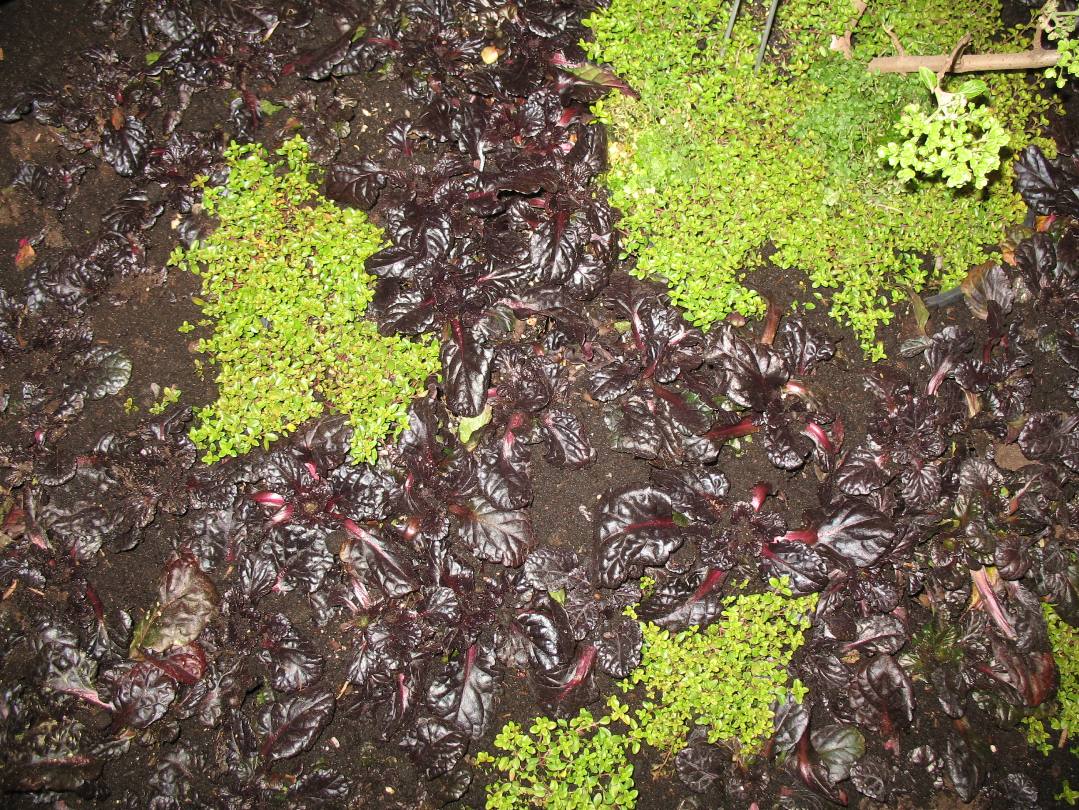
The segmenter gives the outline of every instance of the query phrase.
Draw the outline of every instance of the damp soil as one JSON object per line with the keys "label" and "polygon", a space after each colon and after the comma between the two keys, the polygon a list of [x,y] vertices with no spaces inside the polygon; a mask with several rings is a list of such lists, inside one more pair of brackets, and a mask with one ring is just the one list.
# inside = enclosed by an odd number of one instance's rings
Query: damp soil
{"label": "damp soil", "polygon": [[[168,386],[182,390],[182,404],[198,407],[214,400],[213,380],[197,370],[196,334],[180,332],[181,324],[199,321],[197,278],[167,267],[166,258],[179,242],[172,220],[164,216],[146,235],[146,272],[121,279],[90,304],[88,315],[95,345],[120,349],[132,362],[131,379],[122,393],[88,403],[79,417],[54,437],[59,451],[90,455],[103,436],[133,431]],[[12,294],[22,287],[27,266],[15,260],[26,239],[35,241],[35,262],[48,262],[92,242],[101,214],[128,192],[131,183],[96,160],[62,212],[42,206],[26,189],[9,184],[20,163],[70,160],[53,129],[26,120],[0,126],[0,287]],[[339,696],[339,709],[309,757],[346,775],[355,786],[348,808],[419,807],[421,777],[409,759],[378,740],[377,721],[348,701],[348,652],[338,640],[337,627],[319,627],[302,597],[285,593],[266,600],[265,610],[284,614],[326,657],[323,679]],[[570,401],[598,454],[595,462],[582,470],[564,470],[549,464],[534,450],[532,522],[537,543],[588,554],[597,503],[610,488],[649,480],[650,464],[610,450],[612,439],[603,418],[603,407],[586,395],[582,368],[572,369]],[[15,0],[0,4],[0,99],[30,81],[64,81],[56,54],[98,44],[89,4],[83,0]],[[136,618],[153,607],[161,567],[185,538],[178,522],[161,514],[134,549],[107,556],[85,575],[110,614],[121,610]],[[151,729],[122,757],[105,765],[93,788],[48,805],[56,808],[125,807],[179,738],[213,758],[221,755],[222,734],[185,719],[158,731]],[[341,154],[344,160],[378,158],[385,149],[384,129],[392,122],[412,114],[400,87],[375,75],[345,78],[334,89],[356,100],[359,109]],[[870,370],[850,338],[840,341],[835,361],[822,367],[813,380],[813,390],[843,414],[847,445],[857,446],[876,415],[874,401],[859,382]],[[800,526],[802,513],[816,505],[819,482],[810,468],[783,474],[752,448],[723,462],[734,495],[746,500],[755,484],[766,480],[789,525]],[[744,807],[718,788],[690,800],[667,764],[645,754],[635,757],[640,810]],[[495,717],[486,736],[475,742],[472,751],[489,749],[495,733],[509,719],[526,725],[539,710],[523,673],[507,671]],[[32,594],[25,586],[5,595],[0,607],[0,631],[30,625],[45,601],[63,611],[71,595],[59,582]],[[31,349],[0,368],[0,390],[13,390],[27,381],[56,386],[64,373],[46,349]],[[192,129],[219,129],[228,116],[228,93],[200,93],[181,126]],[[913,794],[890,807],[990,808],[983,799],[964,805],[922,774]],[[1032,771],[1043,797],[1051,797],[1065,777],[1079,785],[1079,770],[1068,754],[1058,752]],[[910,307],[900,307],[898,319],[882,334],[889,357],[902,369],[901,344],[918,332]],[[752,275],[750,282],[784,310],[793,303],[788,283],[778,269],[766,267]],[[1015,764],[1030,756],[1019,732],[994,732],[992,758]],[[259,138],[275,145],[292,130],[286,110],[264,119]],[[32,673],[33,661],[13,657],[0,663],[1,680],[11,684]],[[934,324],[979,327],[963,306],[933,312]],[[482,808],[485,776],[481,774],[454,807]],[[1039,387],[1036,409],[1065,396],[1062,385]],[[27,441],[15,424],[0,420],[0,444]],[[918,727],[903,742],[913,747],[935,739],[933,727]],[[298,79],[287,77],[267,95],[286,97],[301,87]],[[5,807],[42,807],[32,795],[8,795]],[[822,310],[803,314],[809,325],[835,331]],[[91,710],[80,710],[77,718],[89,724],[109,722]],[[615,684],[601,675],[597,682],[601,694],[611,694]],[[1065,379],[1062,369],[1049,367],[1045,379]],[[870,810],[885,806],[860,798],[858,806]],[[935,699],[919,685],[918,703]],[[199,773],[189,775],[199,787]]]}

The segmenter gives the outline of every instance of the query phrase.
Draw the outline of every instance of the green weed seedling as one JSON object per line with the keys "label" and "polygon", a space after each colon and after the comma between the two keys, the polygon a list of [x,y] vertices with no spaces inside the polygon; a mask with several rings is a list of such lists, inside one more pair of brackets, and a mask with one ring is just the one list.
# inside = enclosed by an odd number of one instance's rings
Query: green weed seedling
{"label": "green weed seedling", "polygon": [[162,414],[169,406],[178,402],[182,393],[181,389],[169,386],[165,386],[161,391],[160,398],[148,408],[150,413],[156,415]]}
{"label": "green weed seedling", "polygon": [[[644,639],[641,665],[619,686],[639,699],[639,708],[632,710],[616,696],[608,697],[606,714],[598,719],[585,709],[571,719],[536,718],[527,731],[515,722],[506,723],[493,743],[499,754],[480,752],[475,761],[498,772],[499,778],[487,789],[487,810],[506,810],[535,807],[563,810],[590,808],[634,808],[638,793],[629,756],[648,744],[659,754],[658,775],[665,773],[695,726],[706,727],[709,742],[722,744],[743,760],[757,755],[773,730],[773,706],[792,694],[800,702],[807,689],[787,671],[794,652],[802,645],[818,595],[793,598],[787,578],[770,580],[771,591],[729,597],[720,619],[703,629],[692,627],[674,634],[651,623],[641,623]],[[636,619],[632,608],[626,614]]]}
{"label": "green weed seedling", "polygon": [[277,150],[285,165],[273,164],[262,146],[233,144],[225,151],[230,173],[225,184],[205,189],[202,205],[219,223],[211,235],[187,249],[176,248],[169,261],[202,277],[201,294],[195,301],[213,328],[213,335],[200,341],[199,347],[216,365],[217,401],[196,411],[198,422],[190,434],[208,463],[263,447],[331,407],[347,415],[354,432],[350,451],[355,461],[375,461],[380,443],[406,425],[408,404],[438,367],[438,346],[434,341],[382,336],[364,313],[372,297],[372,277],[365,271],[364,261],[383,245],[382,233],[358,210],[338,208],[317,193],[318,171],[309,161],[306,143],[298,135]]}
{"label": "green weed seedling", "polygon": [[[792,274],[789,282],[810,302],[825,304],[836,321],[850,328],[870,359],[884,357],[877,328],[890,322],[907,289],[950,288],[973,266],[989,259],[984,246],[1000,243],[1006,224],[1020,220],[1026,207],[1014,190],[1008,151],[1000,152],[1003,132],[1015,152],[1031,141],[1052,150],[1047,140],[1034,137],[1052,104],[1023,73],[986,74],[984,104],[970,106],[967,131],[985,139],[984,150],[947,165],[965,165],[972,179],[959,190],[962,170],[938,171],[914,184],[901,179],[877,154],[892,139],[903,109],[924,99],[925,89],[916,77],[867,72],[866,65],[875,56],[895,53],[890,31],[911,54],[948,53],[966,32],[972,34],[972,50],[1023,50],[1020,32],[1000,32],[998,0],[873,0],[858,24],[851,60],[829,49],[830,38],[847,30],[854,16],[850,3],[789,0],[780,6],[772,59],[752,70],[762,21],[743,9],[726,49],[723,40],[730,0],[615,0],[586,20],[594,36],[582,44],[592,61],[611,65],[641,96],[612,95],[594,105],[595,114],[611,128],[610,167],[607,178],[611,201],[623,213],[624,251],[636,256],[635,275],[665,280],[671,298],[692,323],[704,329],[735,311],[747,317],[762,315],[766,305],[750,274],[767,262]],[[932,120],[937,155],[948,138],[965,137]],[[923,124],[908,112],[910,135]],[[924,155],[912,167],[932,168]],[[988,156],[997,148],[999,168]]]}

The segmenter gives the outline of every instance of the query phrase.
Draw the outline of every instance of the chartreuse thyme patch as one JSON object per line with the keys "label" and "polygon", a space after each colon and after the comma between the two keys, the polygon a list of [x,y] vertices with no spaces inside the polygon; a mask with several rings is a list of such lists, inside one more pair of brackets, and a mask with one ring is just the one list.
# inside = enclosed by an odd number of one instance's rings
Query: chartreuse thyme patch
{"label": "chartreuse thyme patch", "polygon": [[651,623],[643,623],[642,663],[619,686],[640,700],[639,708],[632,710],[614,695],[607,700],[608,713],[596,719],[587,709],[568,719],[536,718],[526,731],[519,723],[507,722],[493,743],[499,754],[479,753],[476,762],[493,766],[500,777],[487,788],[487,810],[535,807],[568,810],[635,807],[637,795],[629,756],[648,744],[660,754],[660,767],[668,767],[696,725],[706,728],[709,742],[722,744],[742,759],[756,754],[773,732],[773,706],[792,695],[800,702],[807,688],[789,676],[788,666],[795,651],[802,645],[818,595],[793,598],[787,579],[772,580],[772,591],[729,597],[720,619],[703,629],[692,627],[674,634]]}
{"label": "chartreuse thyme patch", "polygon": [[374,461],[381,441],[403,428],[411,399],[422,391],[426,378],[438,368],[438,347],[433,341],[381,336],[364,314],[372,296],[372,278],[364,269],[364,261],[382,246],[382,234],[359,210],[341,209],[319,196],[316,169],[309,161],[306,143],[297,136],[278,151],[284,163],[273,163],[262,146],[233,144],[226,151],[229,173],[226,183],[204,190],[203,209],[219,223],[211,235],[186,249],[177,248],[169,262],[202,276],[199,305],[214,333],[198,343],[217,368],[218,400],[196,411],[198,422],[190,434],[207,463],[267,445],[330,407],[347,415],[353,428],[352,455],[355,461]]}
{"label": "chartreuse thyme patch", "polygon": [[[975,0],[874,0],[857,24],[851,60],[828,48],[834,35],[844,35],[856,15],[848,1],[789,0],[781,5],[773,47],[781,63],[752,68],[764,21],[744,3],[730,43],[724,48],[723,36],[730,10],[730,0],[615,0],[586,20],[595,37],[583,45],[593,61],[611,65],[641,96],[612,95],[594,106],[611,133],[609,184],[612,201],[622,212],[626,251],[637,255],[636,275],[663,277],[673,300],[696,326],[706,327],[735,311],[747,316],[761,315],[769,292],[746,277],[768,259],[805,288],[801,296],[811,307],[820,299],[838,322],[848,325],[871,358],[883,357],[876,329],[893,318],[893,306],[912,289],[950,287],[987,257],[985,246],[1001,243],[1005,225],[1023,218],[1024,205],[1012,188],[1011,156],[1031,141],[1052,102],[1039,94],[1040,75],[984,74],[976,113],[1001,125],[987,136],[1003,161],[998,169],[989,158],[974,160],[969,184],[962,168],[931,166],[935,171],[898,173],[888,162],[888,144],[903,142],[902,111],[930,100],[919,76],[871,74],[865,68],[871,57],[895,54],[894,36],[910,54],[948,53],[965,33],[973,35],[971,50],[1021,50],[1019,32],[1000,32],[1000,2]],[[921,154],[918,169],[931,162]]]}

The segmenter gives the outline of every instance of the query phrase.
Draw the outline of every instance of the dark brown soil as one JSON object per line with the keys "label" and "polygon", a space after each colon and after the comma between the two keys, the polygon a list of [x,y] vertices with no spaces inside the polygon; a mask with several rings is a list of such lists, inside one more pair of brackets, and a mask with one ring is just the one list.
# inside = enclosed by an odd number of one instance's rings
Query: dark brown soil
{"label": "dark brown soil", "polygon": [[[91,305],[90,318],[96,344],[122,348],[134,363],[130,382],[121,395],[88,404],[80,420],[60,441],[59,449],[89,454],[103,435],[131,431],[167,386],[182,390],[182,403],[196,407],[211,402],[216,392],[212,380],[195,370],[197,333],[180,334],[181,323],[198,321],[197,278],[164,266],[177,240],[170,221],[163,217],[149,234],[148,273],[122,280]],[[22,239],[37,238],[36,261],[45,262],[92,241],[101,213],[129,191],[129,183],[98,162],[61,213],[42,208],[27,191],[8,185],[20,160],[50,161],[67,156],[52,130],[26,121],[0,127],[0,287],[11,292],[22,288],[24,272],[14,262]],[[318,758],[365,787],[349,808],[414,807],[421,778],[406,756],[378,741],[373,724],[347,700],[347,655],[331,628],[318,627],[305,600],[288,594],[268,598],[265,609],[284,614],[321,649],[336,651],[327,659],[324,680],[342,697],[336,717],[319,742]],[[600,406],[582,395],[578,386],[572,404],[585,423],[599,458],[583,471],[566,471],[547,464],[535,450],[532,469],[535,497],[531,514],[537,542],[587,553],[592,543],[592,520],[597,502],[610,487],[648,480],[649,464],[612,451]],[[31,78],[58,79],[58,44],[71,51],[96,41],[85,0],[17,0],[0,4],[0,99]],[[134,550],[111,556],[85,576],[110,612],[121,608],[137,618],[156,598],[156,581],[166,559],[183,539],[174,521],[162,514]],[[74,797],[53,807],[129,807],[118,799],[149,772],[177,736],[193,741],[209,756],[217,756],[223,741],[191,720],[137,742],[128,757],[105,767],[100,796]],[[342,158],[377,157],[385,147],[383,131],[388,122],[411,114],[400,87],[376,77],[349,77],[337,89],[357,99],[359,107]],[[767,480],[790,526],[800,526],[803,511],[816,505],[818,482],[809,467],[788,475],[771,466],[759,451],[735,457],[724,451],[723,466],[735,498],[746,499],[756,482]],[[852,339],[842,341],[835,362],[823,366],[811,384],[827,402],[841,401],[847,446],[857,446],[874,416],[874,401],[857,382],[868,368]],[[635,760],[640,810],[683,808],[743,808],[745,804],[717,789],[693,800],[661,764],[643,754]],[[486,750],[503,722],[512,719],[527,725],[537,710],[523,673],[507,673],[497,716],[489,734],[471,750]],[[27,379],[47,380],[63,372],[45,365],[47,354],[30,352],[0,371],[0,385],[10,388]],[[1066,753],[1054,753],[1049,767],[1039,770],[1042,806],[1049,807],[1063,777],[1079,786],[1079,766]],[[228,115],[228,95],[205,93],[188,112],[185,126],[210,130]],[[792,302],[792,291],[778,269],[765,267],[750,280],[785,310]],[[884,337],[888,354],[902,368],[899,346],[916,331],[913,315],[905,308]],[[18,593],[0,603],[0,634],[26,621],[33,602]],[[892,805],[901,808],[990,808],[984,801],[965,806],[951,796],[925,794]],[[992,756],[1007,764],[1030,756],[1020,733],[1001,733]],[[978,327],[962,305],[934,313],[934,323]],[[275,143],[290,129],[286,113],[267,119],[262,138]],[[481,774],[457,807],[483,807],[483,779]],[[917,728],[903,742],[910,748],[932,738],[935,729]],[[30,667],[30,662],[6,661],[0,670],[7,680]],[[1050,406],[1062,391],[1044,387],[1033,407]],[[808,323],[836,331],[820,308],[807,316]],[[286,78],[274,94],[284,98],[299,88],[299,80]],[[67,592],[48,591],[44,598],[65,605]],[[15,440],[11,426],[0,425],[0,443]],[[17,798],[8,807],[39,806],[30,798]],[[609,694],[614,684],[601,679],[601,691]],[[866,800],[858,806],[871,810],[882,806]],[[931,702],[934,696],[922,691],[916,699]]]}

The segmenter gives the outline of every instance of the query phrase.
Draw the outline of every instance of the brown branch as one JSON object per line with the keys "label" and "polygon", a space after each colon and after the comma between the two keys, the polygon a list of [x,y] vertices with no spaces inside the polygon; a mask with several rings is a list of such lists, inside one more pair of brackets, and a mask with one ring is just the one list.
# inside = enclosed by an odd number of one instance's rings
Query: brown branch
{"label": "brown branch", "polygon": [[841,52],[847,60],[853,59],[853,45],[852,40],[853,34],[858,24],[868,8],[868,3],[864,0],[852,0],[852,4],[855,12],[855,16],[849,25],[843,36],[833,36],[830,46],[831,50]]}
{"label": "brown branch", "polygon": [[[1013,70],[1025,70],[1045,68],[1056,65],[1060,57],[1057,50],[1028,50],[1016,53],[997,53],[966,55],[959,57],[947,72],[956,74],[961,73]],[[916,55],[903,55],[905,56],[876,57],[868,63],[868,70],[886,73],[909,73],[918,71],[922,66],[938,72],[948,67],[951,57],[947,55],[922,56]]]}
{"label": "brown branch", "polygon": [[968,32],[959,40],[950,55],[946,64],[937,71],[937,83],[938,87],[942,86],[945,76],[952,71],[955,66],[960,54],[971,43],[971,36]]}
{"label": "brown branch", "polygon": [[905,49],[895,32],[894,29],[884,23],[882,27],[884,31],[889,37],[896,49],[898,55],[904,57],[907,55]]}

